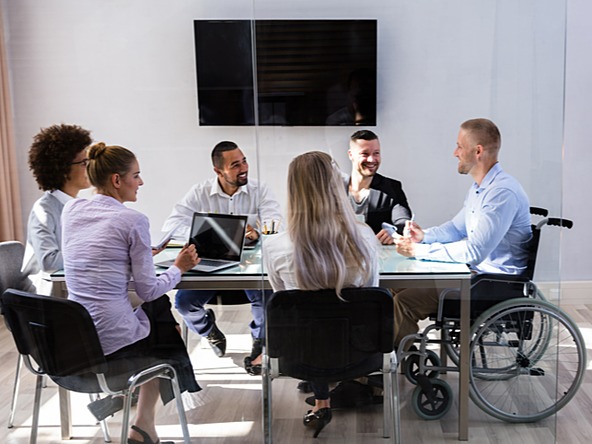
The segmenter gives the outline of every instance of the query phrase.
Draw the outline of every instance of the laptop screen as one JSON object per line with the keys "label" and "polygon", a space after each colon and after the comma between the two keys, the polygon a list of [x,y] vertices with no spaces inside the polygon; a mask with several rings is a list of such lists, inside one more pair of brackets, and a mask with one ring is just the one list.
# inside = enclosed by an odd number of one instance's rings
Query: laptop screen
{"label": "laptop screen", "polygon": [[195,245],[200,258],[218,259],[232,261],[240,261],[246,228],[247,220],[247,216],[222,214],[198,213],[194,213],[189,242]]}

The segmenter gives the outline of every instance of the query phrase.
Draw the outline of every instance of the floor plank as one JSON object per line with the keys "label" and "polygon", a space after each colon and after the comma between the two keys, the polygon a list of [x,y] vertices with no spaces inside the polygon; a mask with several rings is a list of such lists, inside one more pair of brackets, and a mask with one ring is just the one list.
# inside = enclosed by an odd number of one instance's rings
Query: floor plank
{"label": "floor plank", "polygon": [[[227,356],[218,359],[206,343],[196,335],[190,333],[189,348],[199,381],[204,390],[192,396],[184,396],[193,443],[240,444],[262,443],[261,398],[261,379],[247,375],[242,368],[242,359],[250,351],[251,341],[247,325],[251,318],[248,305],[215,306],[219,327],[226,333],[228,340]],[[483,444],[499,444],[588,443],[592,434],[592,426],[589,417],[592,407],[592,383],[587,374],[583,385],[573,400],[556,416],[534,424],[509,424],[490,417],[471,404],[469,442]],[[34,385],[34,377],[24,368],[14,429],[6,428],[17,355],[10,334],[2,322],[0,329],[0,395],[4,402],[0,404],[0,416],[3,425],[0,429],[0,442],[10,444],[24,444],[29,442]],[[88,396],[72,394],[74,438],[65,442],[60,439],[57,388],[50,380],[43,392],[38,443],[101,444],[104,438],[86,407]],[[281,379],[273,382],[274,442],[292,444],[310,442],[313,433],[302,426],[302,415],[306,412],[305,395],[297,392],[295,380]],[[436,444],[457,442],[457,402],[443,419],[435,421],[423,421],[414,412],[410,403],[413,386],[401,376],[400,381],[401,397],[402,437],[405,444]],[[361,410],[334,410],[334,420],[320,433],[319,442],[352,443],[384,443],[382,436],[382,406],[371,406]],[[161,439],[170,439],[181,442],[181,435],[174,404],[158,407],[158,429]],[[592,340],[592,305],[562,306],[579,325],[588,345]],[[120,417],[119,413],[109,420],[113,442],[118,442]],[[457,386],[457,374],[450,373],[445,376],[456,394]]]}

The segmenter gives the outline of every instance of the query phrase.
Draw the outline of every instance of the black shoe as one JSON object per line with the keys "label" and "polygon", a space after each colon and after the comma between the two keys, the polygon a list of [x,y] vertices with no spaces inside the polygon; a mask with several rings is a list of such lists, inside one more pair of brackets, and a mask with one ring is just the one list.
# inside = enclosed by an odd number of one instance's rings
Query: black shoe
{"label": "black shoe", "polygon": [[253,340],[252,350],[250,355],[244,358],[244,365],[245,369],[249,375],[256,376],[261,375],[262,371],[261,364],[257,364],[253,365],[252,362],[254,360],[262,354],[263,342],[263,338],[258,338]]}
{"label": "black shoe", "polygon": [[157,440],[155,443],[146,432],[140,428],[132,424],[131,428],[141,435],[144,441],[140,441],[130,438],[127,439],[127,444],[176,444],[172,441],[163,441]]}
{"label": "black shoe", "polygon": [[297,389],[302,393],[312,393],[313,390],[312,389],[311,383],[308,381],[300,381],[297,386]]}
{"label": "black shoe", "polygon": [[[330,391],[331,407],[335,409],[344,408],[356,408],[374,404],[380,401],[378,398],[382,401],[382,397],[374,397],[372,388],[367,385],[362,384],[356,381],[341,381],[334,389]],[[315,406],[315,400],[314,395],[310,397],[306,398],[305,402],[310,405]]]}
{"label": "black shoe", "polygon": [[208,318],[210,318],[212,322],[213,326],[210,332],[206,337],[210,345],[214,352],[218,357],[222,357],[225,355],[226,347],[226,340],[225,336],[218,328],[215,322],[215,315],[213,309],[207,309],[206,311]]}
{"label": "black shoe", "polygon": [[252,376],[257,376],[261,375],[262,371],[262,367],[261,364],[252,364],[253,359],[249,356],[244,358],[244,367],[248,374]]}
{"label": "black shoe", "polygon": [[374,374],[376,375],[371,375],[367,376],[367,382],[368,386],[380,389],[383,389],[383,375],[381,374]]}
{"label": "black shoe", "polygon": [[331,408],[322,408],[315,412],[309,410],[305,415],[303,419],[303,424],[308,427],[314,427],[315,429],[314,438],[317,438],[319,434],[326,425],[331,422],[332,418]]}

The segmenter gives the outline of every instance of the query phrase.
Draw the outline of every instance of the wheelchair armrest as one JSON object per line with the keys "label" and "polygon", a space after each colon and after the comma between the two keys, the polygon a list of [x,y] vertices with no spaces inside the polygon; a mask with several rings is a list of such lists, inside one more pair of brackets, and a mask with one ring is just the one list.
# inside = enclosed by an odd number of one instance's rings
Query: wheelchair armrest
{"label": "wheelchair armrest", "polygon": [[[493,305],[496,301],[501,302],[504,298],[513,297],[527,297],[534,292],[533,289],[534,285],[527,276],[519,275],[512,275],[504,274],[484,273],[473,276],[471,280],[471,317],[474,318],[488,305]],[[458,300],[460,293],[458,289],[447,289],[440,293],[438,312],[436,316],[436,323],[441,325],[443,321],[445,312],[444,307],[446,301]],[[487,302],[483,303],[488,300],[493,302]]]}
{"label": "wheelchair armrest", "polygon": [[436,317],[436,323],[441,325],[443,316],[443,312],[444,304],[446,300],[460,300],[460,289],[454,288],[444,289],[444,290],[440,292],[439,297],[439,304],[438,311]]}
{"label": "wheelchair armrest", "polygon": [[474,276],[471,281],[471,289],[484,282],[489,282],[493,283],[497,282],[504,283],[527,283],[531,280],[525,276],[521,275],[495,274],[493,273],[482,273]]}

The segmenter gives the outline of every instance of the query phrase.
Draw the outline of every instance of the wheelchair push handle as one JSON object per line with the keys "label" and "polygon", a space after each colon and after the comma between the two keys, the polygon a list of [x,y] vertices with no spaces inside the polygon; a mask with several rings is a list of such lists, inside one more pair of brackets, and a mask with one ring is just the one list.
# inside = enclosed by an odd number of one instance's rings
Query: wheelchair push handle
{"label": "wheelchair push handle", "polygon": [[548,218],[547,223],[547,225],[550,225],[562,227],[570,229],[573,227],[573,222],[570,220],[562,218]]}
{"label": "wheelchair push handle", "polygon": [[548,210],[544,208],[538,207],[530,207],[530,214],[533,215],[545,217],[549,216],[548,215]]}

